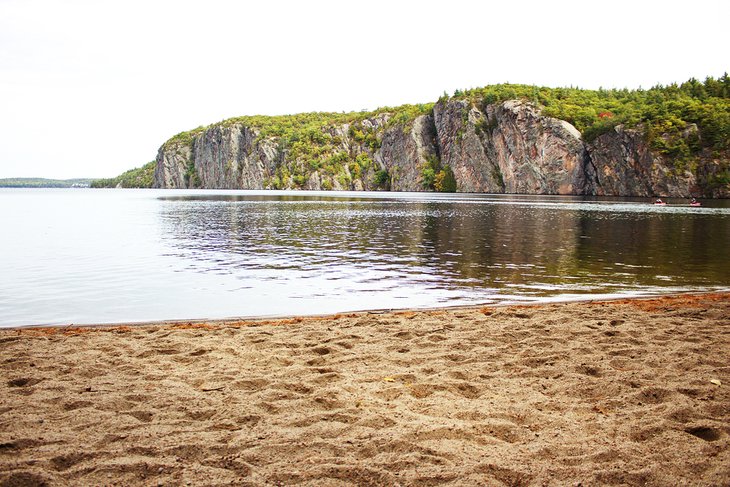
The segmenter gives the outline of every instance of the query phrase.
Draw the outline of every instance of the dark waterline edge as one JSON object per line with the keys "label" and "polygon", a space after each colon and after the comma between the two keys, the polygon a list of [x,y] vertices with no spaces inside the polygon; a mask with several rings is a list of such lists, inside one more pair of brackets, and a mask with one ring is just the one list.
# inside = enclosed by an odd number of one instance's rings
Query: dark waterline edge
{"label": "dark waterline edge", "polygon": [[[173,192],[198,192],[202,194],[220,192],[229,192],[233,194],[250,192],[264,194],[298,194],[311,195],[319,193],[339,195],[350,193],[354,194],[361,193],[389,194],[440,195],[473,195],[496,196],[539,197],[555,197],[600,198],[614,199],[633,198],[652,201],[656,198],[652,196],[630,195],[601,195],[546,194],[536,193],[498,193],[459,191],[453,192],[423,191],[381,190],[362,191],[352,190],[317,190],[295,189],[280,190],[268,189],[222,188],[72,188],[75,190],[89,190],[101,192],[110,192],[114,191],[125,192],[144,192],[148,191]],[[28,188],[0,187],[0,189],[35,189],[66,190],[71,188]],[[696,198],[701,201],[730,200],[730,197],[704,198]],[[668,199],[679,200],[687,200],[690,198],[676,197],[668,197]]]}
{"label": "dark waterline edge", "polygon": [[629,295],[611,294],[595,295],[589,298],[576,297],[563,299],[523,302],[518,300],[454,305],[428,307],[371,309],[343,311],[323,314],[273,315],[258,315],[218,318],[201,318],[97,323],[79,324],[36,324],[0,327],[0,332],[11,331],[50,329],[100,329],[120,327],[157,327],[181,325],[224,325],[246,322],[253,324],[259,323],[264,324],[270,320],[321,319],[336,319],[340,317],[355,315],[360,316],[407,313],[412,312],[454,311],[463,310],[471,310],[481,308],[508,308],[513,307],[528,308],[534,308],[573,303],[589,304],[596,303],[626,301],[638,301],[672,297],[681,297],[723,295],[730,300],[730,288],[721,288],[713,290]]}

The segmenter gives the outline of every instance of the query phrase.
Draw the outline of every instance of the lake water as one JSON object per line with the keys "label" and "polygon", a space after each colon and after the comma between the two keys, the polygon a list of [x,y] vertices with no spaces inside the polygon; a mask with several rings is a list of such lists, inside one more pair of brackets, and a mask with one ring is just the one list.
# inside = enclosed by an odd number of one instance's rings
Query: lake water
{"label": "lake water", "polygon": [[104,323],[133,321],[331,313],[354,310],[443,306],[482,303],[531,302],[726,289],[730,287],[730,201],[706,201],[701,209],[684,206],[655,207],[644,200],[444,194],[262,192],[254,191],[103,190],[0,190],[0,326]]}

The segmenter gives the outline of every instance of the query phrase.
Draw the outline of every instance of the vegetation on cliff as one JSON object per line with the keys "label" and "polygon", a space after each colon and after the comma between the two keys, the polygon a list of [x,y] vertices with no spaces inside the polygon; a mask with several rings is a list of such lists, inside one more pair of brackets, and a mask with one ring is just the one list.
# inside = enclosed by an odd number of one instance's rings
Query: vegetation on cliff
{"label": "vegetation on cliff", "polygon": [[447,192],[455,192],[457,188],[454,173],[449,165],[442,165],[440,160],[436,157],[429,157],[421,172],[421,182],[424,189],[432,191]]}
{"label": "vegetation on cliff", "polygon": [[[512,99],[520,99],[536,104],[544,115],[564,120],[575,126],[589,143],[619,125],[641,130],[654,153],[662,155],[679,173],[686,170],[696,171],[700,155],[722,161],[723,169],[713,175],[716,184],[730,184],[730,169],[727,162],[730,149],[730,77],[726,74],[718,78],[708,77],[703,82],[693,79],[683,83],[644,89],[605,89],[553,88],[513,84],[502,84],[467,90],[458,90],[451,96],[445,94],[439,101],[466,100],[486,113],[486,106]],[[264,187],[276,189],[308,187],[312,175],[316,173],[323,189],[355,189],[356,180],[367,189],[388,189],[397,173],[391,174],[378,154],[386,134],[398,129],[408,134],[417,116],[432,114],[434,103],[383,108],[368,112],[334,113],[308,113],[279,116],[247,116],[228,119],[209,126],[178,134],[166,142],[164,148],[186,145],[192,148],[196,138],[206,131],[215,127],[246,126],[256,134],[257,140],[274,143],[282,157],[274,173],[265,182]],[[420,185],[427,190],[453,191],[456,185],[451,168],[442,165],[437,156],[420,164]],[[191,159],[186,180],[191,187],[200,182],[195,173],[196,166]],[[477,130],[489,131],[491,120],[483,120]]]}
{"label": "vegetation on cliff", "polygon": [[91,182],[91,188],[114,188],[118,187],[125,188],[152,188],[154,181],[155,161],[152,161],[139,168],[131,169],[114,178],[98,179]]}
{"label": "vegetation on cliff", "polygon": [[[620,124],[630,127],[644,126],[653,148],[664,154],[674,157],[686,157],[705,148],[720,151],[730,148],[730,76],[726,73],[718,79],[707,77],[703,83],[693,78],[681,84],[659,85],[646,90],[610,89],[588,90],[576,88],[550,88],[525,85],[505,84],[455,92],[454,98],[470,100],[481,105],[486,105],[511,99],[525,99],[541,107],[544,115],[568,121],[581,132],[585,140],[590,141]],[[696,124],[702,136],[694,138],[681,136],[690,124]]]}
{"label": "vegetation on cliff", "polygon": [[[405,131],[419,115],[431,113],[433,108],[432,103],[381,108],[377,110],[345,113],[319,112],[277,116],[245,116],[232,118],[207,126],[177,134],[165,143],[165,147],[180,145],[192,146],[195,136],[215,127],[245,126],[256,131],[258,140],[276,140],[278,147],[285,155],[286,164],[279,166],[275,174],[266,182],[266,186],[275,189],[303,187],[312,173],[316,172],[321,175],[323,189],[332,189],[335,180],[341,188],[349,188],[354,179],[365,179],[371,189],[387,189],[390,181],[387,169],[377,166],[373,160],[374,152],[379,149],[384,132],[391,127],[399,126]],[[345,147],[344,136],[352,138],[361,147],[355,148]],[[347,127],[345,132],[340,131],[343,127]]]}

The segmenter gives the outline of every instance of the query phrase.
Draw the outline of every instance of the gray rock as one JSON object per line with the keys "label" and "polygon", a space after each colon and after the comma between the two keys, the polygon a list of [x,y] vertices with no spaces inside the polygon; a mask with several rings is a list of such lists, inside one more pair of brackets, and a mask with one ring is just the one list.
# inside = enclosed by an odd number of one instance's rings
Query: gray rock
{"label": "gray rock", "polygon": [[[299,181],[303,189],[379,190],[374,181],[376,171],[386,169],[391,177],[390,189],[398,191],[424,191],[422,173],[429,161],[452,168],[459,192],[627,196],[730,197],[730,185],[724,183],[727,161],[708,151],[702,154],[699,162],[692,168],[677,165],[651,150],[641,128],[629,129],[619,126],[589,143],[584,142],[578,130],[568,122],[542,115],[539,108],[525,101],[511,100],[501,103],[478,106],[467,100],[447,99],[436,103],[432,114],[421,115],[405,123],[391,123],[391,113],[383,112],[357,123],[359,128],[376,135],[379,144],[372,147],[350,135],[351,123],[324,128],[336,143],[334,151],[346,154],[350,160],[365,153],[375,164],[362,170],[344,165],[342,171],[335,175],[308,166],[309,161],[293,160],[283,141],[276,137],[262,138],[259,131],[240,122],[218,124],[196,132],[187,139],[173,138],[159,149],[156,161],[155,188],[181,188],[268,189],[280,169],[305,176]],[[690,123],[681,136],[696,139],[702,137],[696,125]],[[290,179],[282,184],[287,188],[299,187]]]}
{"label": "gray rock", "polygon": [[428,158],[438,158],[436,143],[436,131],[432,115],[421,115],[415,119],[410,126],[395,125],[385,131],[378,157],[391,176],[391,189],[395,191],[424,191],[421,179],[422,169],[428,162]]}
{"label": "gray rock", "polygon": [[541,194],[585,194],[591,192],[591,171],[586,168],[584,147],[579,131],[565,121],[542,116],[538,109],[527,103],[515,100],[487,106],[482,110],[463,100],[450,100],[436,104],[434,111],[442,164],[450,165],[456,177],[458,191],[473,192]]}
{"label": "gray rock", "polygon": [[696,177],[689,171],[679,171],[668,163],[659,155],[653,153],[646,142],[644,132],[640,129],[626,129],[620,125],[599,137],[587,146],[590,160],[595,169],[598,181],[597,194],[612,196],[640,196],[644,197],[665,196],[689,198],[697,189]]}

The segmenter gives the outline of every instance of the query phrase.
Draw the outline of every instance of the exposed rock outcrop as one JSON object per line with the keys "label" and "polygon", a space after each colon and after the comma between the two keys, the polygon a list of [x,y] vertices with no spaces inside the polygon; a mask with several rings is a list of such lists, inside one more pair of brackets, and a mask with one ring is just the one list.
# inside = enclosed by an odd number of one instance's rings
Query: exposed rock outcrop
{"label": "exposed rock outcrop", "polygon": [[442,163],[450,166],[455,173],[458,191],[473,192],[540,194],[591,194],[594,190],[592,168],[586,164],[585,149],[580,133],[571,125],[564,121],[540,115],[539,110],[527,103],[515,100],[486,106],[483,111],[464,100],[450,100],[436,104],[434,110]]}
{"label": "exposed rock outcrop", "polygon": [[230,189],[241,188],[263,188],[265,179],[273,174],[281,157],[276,144],[269,140],[258,140],[258,133],[253,129],[240,125],[214,127],[204,132],[200,138],[195,141],[192,154],[196,170],[199,175],[201,187]]}
{"label": "exposed rock outcrop", "polygon": [[156,165],[154,177],[154,187],[163,188],[186,188],[190,187],[189,175],[186,173],[189,166],[193,164],[192,153],[192,146],[187,144],[169,142],[160,147],[156,159]]}
{"label": "exposed rock outcrop", "polygon": [[[620,125],[599,137],[587,146],[590,160],[596,171],[597,177],[597,194],[615,196],[648,196],[662,195],[688,198],[692,196],[717,197],[726,197],[730,195],[727,185],[717,184],[716,177],[723,167],[722,162],[717,158],[713,158],[711,151],[704,151],[694,163],[694,172],[691,165],[674,162],[656,151],[652,151],[646,140],[646,135],[642,128],[630,129]],[[697,125],[691,124],[683,133],[684,137],[698,137]]]}
{"label": "exposed rock outcrop", "polygon": [[434,120],[432,115],[423,115],[416,118],[410,126],[393,125],[384,132],[381,148],[376,154],[376,160],[389,172],[391,179],[391,189],[395,191],[424,191],[421,179],[422,171],[429,158],[438,158]]}
{"label": "exposed rock outcrop", "polygon": [[696,189],[696,181],[690,172],[679,174],[669,168],[663,159],[650,151],[642,130],[626,129],[622,126],[617,126],[611,131],[598,137],[588,148],[590,159],[597,172],[599,194],[618,196],[640,196],[669,195],[687,197]]}
{"label": "exposed rock outcrop", "polygon": [[[341,167],[320,167],[321,160],[293,159],[289,157],[290,148],[277,137],[261,138],[257,129],[238,123],[227,125],[215,125],[180,141],[170,140],[158,150],[155,187],[166,188],[189,188],[193,187],[231,189],[237,188],[254,189],[286,188],[350,190],[373,190],[387,188],[396,191],[423,191],[420,180],[422,167],[431,158],[438,158],[435,128],[432,115],[421,115],[405,124],[389,124],[389,114],[378,116],[360,121],[358,128],[374,135],[380,147],[374,147],[352,135],[349,124],[329,127],[327,131],[330,140],[338,141],[329,157],[334,157]],[[377,184],[374,174],[379,171],[387,171],[389,178],[387,184]],[[303,179],[296,180],[291,175],[304,175]],[[355,165],[345,163],[354,160],[359,162]]]}
{"label": "exposed rock outcrop", "polygon": [[273,141],[267,140],[259,140],[257,130],[237,124],[229,126],[214,126],[194,136],[191,141],[166,143],[158,152],[155,176],[155,186],[165,188],[182,188],[195,187],[229,189],[243,188],[252,189],[264,189],[264,181],[274,173],[282,155]]}
{"label": "exposed rock outcrop", "polygon": [[[308,142],[323,147],[303,155],[293,149],[298,140],[274,136],[263,136],[260,128],[237,121],[218,124],[171,139],[160,148],[156,161],[155,186],[160,188],[287,189],[306,189],[423,191],[430,187],[424,175],[427,168],[450,168],[456,180],[456,190],[462,192],[629,196],[724,197],[730,192],[721,175],[728,163],[703,154],[700,166],[683,166],[652,150],[641,127],[630,129],[618,126],[587,144],[576,128],[567,122],[542,115],[539,108],[528,102],[516,100],[480,105],[465,99],[440,100],[430,113],[400,119],[387,111],[346,123],[325,125],[321,129],[323,141]],[[700,137],[696,127],[687,128],[687,137]]]}

